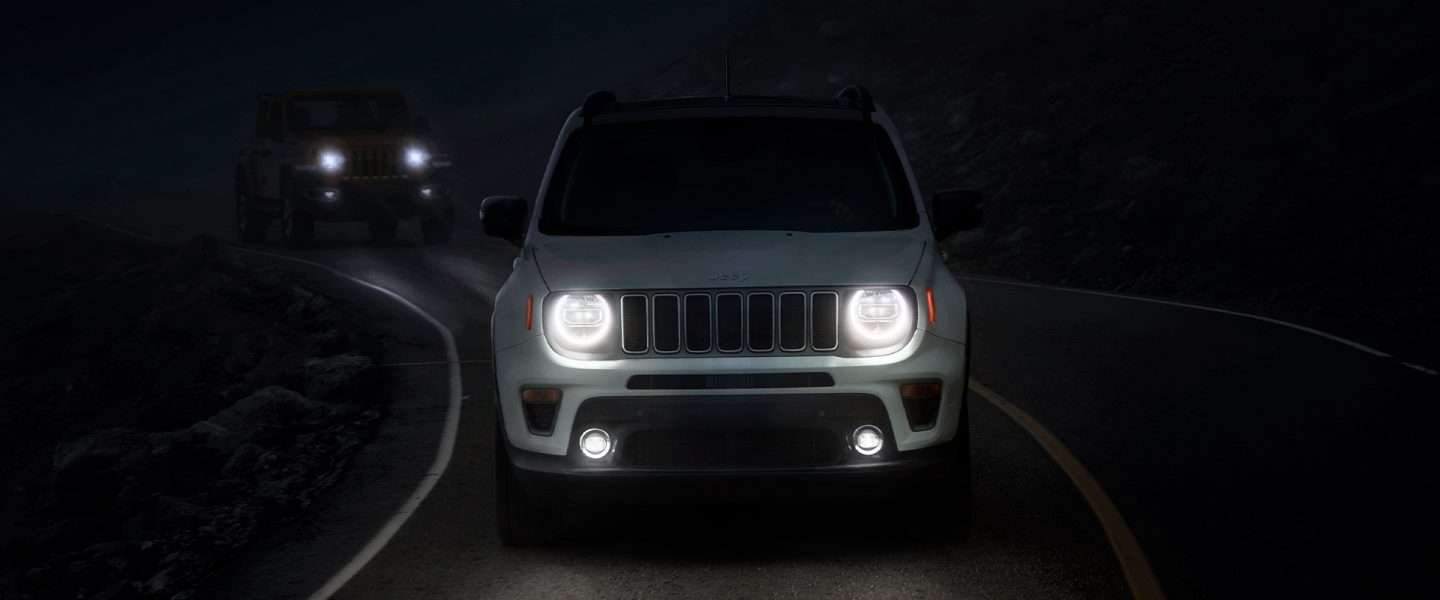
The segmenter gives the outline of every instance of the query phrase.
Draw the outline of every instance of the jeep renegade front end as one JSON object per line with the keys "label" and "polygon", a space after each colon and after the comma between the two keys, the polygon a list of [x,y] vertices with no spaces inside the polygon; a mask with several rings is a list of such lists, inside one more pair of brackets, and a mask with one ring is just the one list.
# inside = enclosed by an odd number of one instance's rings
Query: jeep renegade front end
{"label": "jeep renegade front end", "polygon": [[608,92],[595,92],[564,123],[532,210],[521,197],[487,197],[481,208],[486,231],[522,246],[513,272],[498,294],[492,325],[497,408],[496,477],[500,536],[509,543],[537,542],[555,535],[569,503],[774,499],[886,496],[912,502],[933,531],[960,535],[968,521],[969,462],[966,387],[969,330],[966,297],[936,248],[937,236],[976,224],[980,207],[969,192],[940,193],[927,211],[893,125],[863,89],[851,87],[832,99],[737,97],[618,102]]}

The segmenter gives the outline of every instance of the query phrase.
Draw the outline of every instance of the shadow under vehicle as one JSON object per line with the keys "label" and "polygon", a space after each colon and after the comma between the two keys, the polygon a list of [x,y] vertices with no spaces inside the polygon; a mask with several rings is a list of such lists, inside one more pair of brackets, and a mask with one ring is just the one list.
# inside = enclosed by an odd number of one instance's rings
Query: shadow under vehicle
{"label": "shadow under vehicle", "polygon": [[264,241],[271,221],[278,218],[283,239],[292,246],[304,246],[313,240],[316,221],[367,223],[372,238],[383,243],[394,238],[399,219],[417,218],[426,243],[448,243],[453,225],[452,185],[448,174],[452,160],[437,150],[427,117],[421,115],[416,102],[404,92],[389,90],[331,90],[259,95],[253,135],[244,142],[237,156],[234,171],[234,203],[240,239],[246,242]]}

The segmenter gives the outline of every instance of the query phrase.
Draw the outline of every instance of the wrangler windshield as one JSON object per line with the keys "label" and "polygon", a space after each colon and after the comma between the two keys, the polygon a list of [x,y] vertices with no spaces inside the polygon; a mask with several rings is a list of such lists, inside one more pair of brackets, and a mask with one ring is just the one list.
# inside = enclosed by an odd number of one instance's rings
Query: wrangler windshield
{"label": "wrangler windshield", "polygon": [[288,102],[288,123],[291,131],[318,132],[371,131],[402,131],[409,128],[411,117],[403,96],[396,94],[379,95],[345,95],[295,98]]}
{"label": "wrangler windshield", "polygon": [[574,133],[564,149],[543,204],[540,229],[551,235],[634,235],[680,231],[721,230],[777,230],[819,232],[894,230],[914,228],[918,223],[913,197],[894,147],[882,127],[856,120],[757,118],[712,118],[585,126]]}

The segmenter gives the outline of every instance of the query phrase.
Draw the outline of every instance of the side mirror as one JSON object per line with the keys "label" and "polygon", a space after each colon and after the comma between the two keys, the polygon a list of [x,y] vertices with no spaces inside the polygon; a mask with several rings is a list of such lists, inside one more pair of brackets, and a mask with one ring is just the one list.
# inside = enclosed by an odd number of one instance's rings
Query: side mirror
{"label": "side mirror", "polygon": [[527,223],[526,220],[528,208],[525,198],[517,196],[492,196],[484,199],[481,203],[479,214],[485,234],[504,239],[518,247],[523,246]]}
{"label": "side mirror", "polygon": [[983,217],[983,194],[977,189],[949,189],[937,191],[932,197],[930,216],[936,239],[941,241],[953,233],[978,227]]}
{"label": "side mirror", "polygon": [[415,119],[413,125],[414,132],[419,135],[424,136],[431,134],[431,125],[429,119],[422,116]]}

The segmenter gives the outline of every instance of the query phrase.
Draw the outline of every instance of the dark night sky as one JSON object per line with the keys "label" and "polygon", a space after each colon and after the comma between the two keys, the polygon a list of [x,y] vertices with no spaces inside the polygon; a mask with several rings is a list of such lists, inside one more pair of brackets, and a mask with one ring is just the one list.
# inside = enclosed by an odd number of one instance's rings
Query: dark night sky
{"label": "dark night sky", "polygon": [[256,93],[289,89],[355,86],[411,89],[452,139],[499,130],[576,105],[586,90],[617,84],[668,63],[698,39],[742,17],[757,0],[723,0],[701,3],[636,0],[620,2],[548,2],[504,0],[461,4],[416,2],[285,3],[281,2],[196,3],[181,11],[124,3],[8,8],[3,27],[5,109],[0,114],[0,153],[7,157],[0,169],[0,198],[20,203],[83,202],[147,192],[206,189],[226,167],[236,142],[245,134]]}

